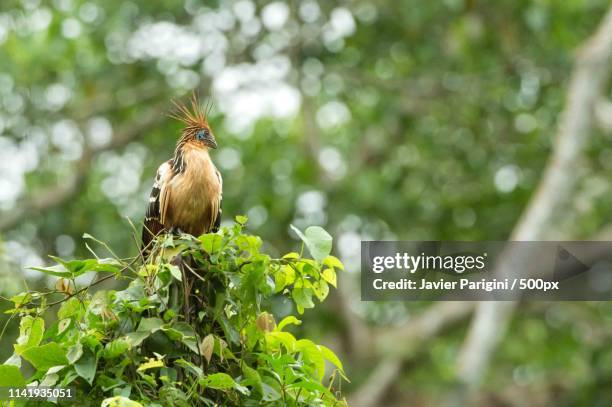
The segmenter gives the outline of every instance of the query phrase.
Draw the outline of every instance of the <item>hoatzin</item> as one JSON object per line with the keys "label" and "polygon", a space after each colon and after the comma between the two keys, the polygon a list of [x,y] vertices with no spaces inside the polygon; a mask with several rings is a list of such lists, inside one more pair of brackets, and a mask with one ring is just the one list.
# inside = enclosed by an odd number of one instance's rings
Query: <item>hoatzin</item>
{"label": "hoatzin", "polygon": [[180,231],[197,236],[219,229],[221,217],[222,177],[210,158],[209,149],[217,149],[217,143],[207,120],[207,111],[199,103],[194,93],[189,107],[185,104],[174,102],[176,109],[170,116],[183,122],[185,126],[175,148],[174,157],[159,166],[150,196],[142,233],[143,253],[149,253],[154,238],[163,232]]}

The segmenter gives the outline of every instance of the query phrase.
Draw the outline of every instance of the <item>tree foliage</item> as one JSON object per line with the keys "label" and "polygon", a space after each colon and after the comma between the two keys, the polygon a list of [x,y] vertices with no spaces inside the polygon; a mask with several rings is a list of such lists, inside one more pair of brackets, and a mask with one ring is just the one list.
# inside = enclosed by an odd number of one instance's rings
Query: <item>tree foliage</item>
{"label": "tree foliage", "polygon": [[[119,258],[76,260],[67,261],[54,257],[58,265],[36,269],[57,278],[55,290],[47,292],[29,291],[12,297],[13,308],[7,312],[20,318],[20,331],[12,356],[0,369],[0,385],[22,386],[33,383],[50,386],[74,386],[80,402],[107,405],[260,405],[344,405],[338,391],[341,380],[346,379],[341,361],[331,349],[305,338],[297,338],[289,331],[302,322],[295,315],[285,315],[277,324],[275,315],[269,312],[271,302],[282,298],[292,301],[300,314],[326,298],[331,286],[336,286],[336,272],[343,269],[342,263],[331,254],[331,237],[320,227],[311,227],[299,233],[303,240],[302,253],[292,252],[276,259],[261,251],[262,239],[242,231],[247,218],[240,216],[232,227],[196,238],[190,235],[165,235],[159,238],[152,253],[141,266],[138,258],[128,262]],[[127,283],[124,289],[92,291],[92,286],[111,277]],[[77,283],[87,273],[96,273],[93,283],[82,287]],[[56,319],[48,328],[44,318],[55,313]],[[305,245],[314,259],[304,256]],[[64,297],[51,301],[57,294]]]}
{"label": "tree foliage", "polygon": [[[142,219],[157,166],[170,157],[181,125],[165,118],[172,98],[179,98],[196,86],[204,97],[213,91],[215,104],[210,119],[220,147],[212,155],[224,179],[224,213],[249,214],[249,230],[263,238],[266,252],[278,257],[296,245],[289,225],[321,225],[339,241],[337,254],[350,270],[359,270],[359,240],[506,240],[537,184],[548,158],[576,51],[592,33],[611,3],[607,0],[532,1],[526,0],[472,1],[342,0],[283,2],[272,0],[171,0],[160,2],[68,0],[1,0],[0,15],[0,295],[9,297],[23,290],[23,279],[31,288],[49,284],[22,267],[42,263],[46,252],[65,258],[89,258],[80,237],[86,230],[110,245],[121,257],[135,254],[129,234],[121,233],[126,218]],[[582,404],[612,404],[609,346],[611,303],[522,304],[485,381],[484,400],[513,404],[540,399],[542,404],[561,400]],[[372,335],[399,327],[405,329],[431,303],[358,303],[358,273],[345,273],[340,277],[355,315],[352,320],[330,301],[303,317],[303,325],[286,329],[332,340],[351,374],[351,384],[344,387],[346,395],[363,387],[379,362],[396,357],[396,347],[372,347],[362,335],[354,341],[368,350],[365,357],[354,350],[351,327],[362,321]],[[550,237],[592,239],[611,221],[612,128],[594,129],[587,157],[576,170],[581,186],[550,231]],[[464,322],[421,345],[396,379],[385,400],[401,404],[441,404],[457,379],[454,367],[465,336]],[[267,97],[280,87],[284,94],[296,92],[300,106],[290,115],[278,118]],[[1,360],[9,358],[19,327],[14,317],[0,342]],[[270,11],[289,9],[283,26],[266,24]],[[283,316],[287,306],[276,301],[269,312]],[[15,212],[24,211],[18,222],[2,226]],[[86,161],[91,148],[106,148]],[[238,119],[252,119],[246,127],[236,126]],[[66,186],[74,175],[81,182]]]}

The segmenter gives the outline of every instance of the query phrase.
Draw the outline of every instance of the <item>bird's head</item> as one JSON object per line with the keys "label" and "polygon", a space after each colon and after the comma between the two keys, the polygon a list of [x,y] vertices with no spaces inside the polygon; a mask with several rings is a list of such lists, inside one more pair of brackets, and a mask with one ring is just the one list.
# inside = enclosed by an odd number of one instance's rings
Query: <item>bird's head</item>
{"label": "bird's head", "polygon": [[207,119],[208,112],[211,106],[210,104],[204,107],[199,102],[197,97],[194,93],[190,102],[190,106],[176,101],[172,101],[176,109],[170,116],[182,122],[186,125],[182,130],[182,135],[178,143],[188,143],[203,148],[217,148],[217,143]]}

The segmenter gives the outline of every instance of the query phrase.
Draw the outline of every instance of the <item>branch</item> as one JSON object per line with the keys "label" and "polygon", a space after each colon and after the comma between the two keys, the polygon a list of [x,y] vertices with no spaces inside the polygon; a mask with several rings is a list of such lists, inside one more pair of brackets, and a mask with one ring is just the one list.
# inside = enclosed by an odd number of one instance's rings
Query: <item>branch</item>
{"label": "branch", "polygon": [[338,317],[342,321],[341,325],[343,329],[342,338],[344,345],[352,359],[361,360],[371,355],[374,337],[373,333],[358,313],[355,312],[352,307],[353,299],[351,295],[354,291],[347,285],[350,283],[349,279],[341,276],[340,283],[332,298],[334,299]]}
{"label": "branch", "polygon": [[[86,291],[90,288],[110,279],[110,278],[115,277],[118,275],[114,273],[103,277],[97,280],[89,285],[78,290],[71,294],[67,295],[63,298],[54,302],[48,304],[48,308],[64,302]],[[123,271],[127,268],[124,268],[124,269],[120,271]]]}
{"label": "branch", "polygon": [[603,131],[608,132],[612,132],[612,101],[604,97],[597,102],[595,109],[595,115],[598,125]]}
{"label": "branch", "polygon": [[7,230],[17,226],[20,222],[29,217],[51,209],[62,204],[72,198],[80,189],[94,160],[101,152],[116,149],[126,145],[140,136],[163,118],[159,107],[150,111],[137,122],[115,132],[112,140],[106,145],[96,148],[86,147],[80,159],[76,162],[75,167],[70,177],[58,184],[39,191],[34,191],[25,200],[18,203],[14,209],[0,215],[0,231]]}
{"label": "branch", "polygon": [[391,384],[395,382],[401,373],[402,366],[404,362],[403,359],[386,356],[376,367],[371,374],[368,380],[350,398],[348,405],[354,407],[366,407],[384,405],[381,401],[387,393]]}
{"label": "branch", "polygon": [[381,401],[391,387],[397,380],[408,357],[414,354],[420,344],[436,336],[445,329],[467,317],[474,307],[474,302],[441,302],[433,305],[416,317],[401,327],[390,331],[381,331],[370,336],[376,339],[374,349],[378,355],[386,355],[370,375],[368,379],[350,399],[349,406],[366,407],[381,405]]}
{"label": "branch", "polygon": [[413,353],[416,346],[420,343],[434,337],[449,326],[460,321],[467,316],[474,310],[475,302],[466,302],[450,301],[448,302],[439,302],[426,309],[426,310],[403,326],[387,332],[382,331],[375,334],[377,341],[377,348],[381,350],[392,351],[400,351],[404,354]]}
{"label": "branch", "polygon": [[[612,56],[612,9],[610,9],[594,35],[588,40],[578,54],[569,86],[566,105],[560,119],[551,157],[547,165],[542,179],[524,212],[511,235],[511,240],[527,241],[543,239],[547,230],[551,227],[555,214],[569,198],[577,180],[576,167],[582,158],[582,152],[587,141],[592,125],[595,104],[599,99],[609,76],[608,64]],[[486,370],[493,352],[506,329],[516,304],[515,302],[482,302],[478,306],[458,359],[458,377],[469,389],[478,385]],[[507,252],[500,261],[496,270],[503,275],[524,269],[538,253],[522,253],[518,255]]]}

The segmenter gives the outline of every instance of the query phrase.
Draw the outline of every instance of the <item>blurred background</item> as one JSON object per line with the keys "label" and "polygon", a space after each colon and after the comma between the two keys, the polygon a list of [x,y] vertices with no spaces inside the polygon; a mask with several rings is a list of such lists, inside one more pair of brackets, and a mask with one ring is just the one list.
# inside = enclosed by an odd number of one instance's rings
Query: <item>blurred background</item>
{"label": "blurred background", "polygon": [[[502,0],[494,2],[471,0],[366,0],[338,1],[166,0],[160,1],[2,0],[0,4],[0,294],[5,297],[47,282],[25,267],[49,263],[48,254],[69,258],[90,256],[81,237],[86,232],[108,243],[121,257],[137,254],[128,220],[141,222],[157,166],[171,156],[182,124],[167,118],[171,98],[185,98],[193,88],[215,101],[210,119],[220,147],[212,156],[224,178],[224,216],[227,223],[239,214],[249,215],[249,231],[262,237],[273,254],[295,249],[299,245],[289,226],[321,225],[334,236],[334,252],[348,267],[330,301],[306,315],[301,333],[331,346],[342,358],[351,381],[343,389],[352,405],[431,405],[451,401],[464,383],[458,365],[476,303],[360,303],[359,266],[360,240],[507,240],[537,186],[554,145],[578,51],[597,30],[609,6],[608,0]],[[567,302],[518,304],[477,382],[469,381],[473,403],[482,405],[612,404],[612,304]],[[612,225],[612,141],[611,87],[598,81],[598,100],[589,116],[584,150],[572,166],[573,187],[541,237],[552,239],[595,239]],[[0,342],[0,358],[10,357],[17,327],[10,322]]]}

